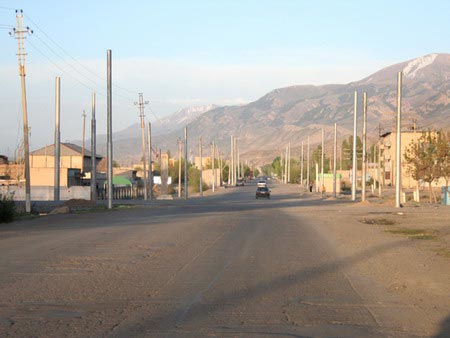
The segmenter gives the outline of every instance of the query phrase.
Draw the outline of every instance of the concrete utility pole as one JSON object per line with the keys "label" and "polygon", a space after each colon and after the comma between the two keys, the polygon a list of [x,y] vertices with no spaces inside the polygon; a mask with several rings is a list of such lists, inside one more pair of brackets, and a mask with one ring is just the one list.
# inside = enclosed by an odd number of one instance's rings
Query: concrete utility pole
{"label": "concrete utility pole", "polygon": [[288,152],[288,162],[287,179],[287,183],[290,183],[290,179],[291,163],[291,145],[289,141]]}
{"label": "concrete utility pole", "polygon": [[182,141],[180,140],[178,140],[178,152],[179,157],[178,172],[178,198],[181,198],[181,174],[182,164],[181,166],[182,158]]}
{"label": "concrete utility pole", "polygon": [[138,108],[140,113],[141,129],[141,134],[142,152],[143,172],[144,178],[143,176],[144,184],[144,200],[147,200],[148,193],[147,182],[146,154],[145,133],[145,116],[144,112],[145,106],[150,102],[148,101],[144,101],[143,97],[143,93],[139,93],[139,101],[134,103]]}
{"label": "concrete utility pole", "polygon": [[213,139],[212,144],[211,152],[212,164],[212,176],[213,180],[212,187],[212,191],[215,192],[216,180],[215,163],[215,142]]}
{"label": "concrete utility pole", "polygon": [[82,158],[81,171],[84,176],[85,168],[84,162],[85,152],[85,136],[86,116],[87,116],[84,109],[83,111],[82,118],[83,118],[82,129]]}
{"label": "concrete utility pole", "polygon": [[303,180],[304,162],[303,164],[304,160],[304,143],[302,140],[301,147],[301,154],[300,167],[301,175],[300,173],[301,179],[301,186],[303,186],[304,182],[303,184]]}
{"label": "concrete utility pole", "polygon": [[199,167],[200,171],[199,184],[199,188],[200,196],[203,197],[203,183],[202,179],[203,169],[202,149],[202,138],[200,135],[199,140],[199,152],[200,162]]}
{"label": "concrete utility pole", "polygon": [[96,157],[96,120],[95,116],[96,110],[96,93],[92,93],[92,105],[91,128],[91,200],[96,202],[97,196],[97,188],[96,184],[97,180],[97,171],[96,164],[97,166]]}
{"label": "concrete utility pole", "polygon": [[109,48],[107,51],[107,157],[108,161],[107,166],[107,180],[108,184],[107,188],[108,204],[108,209],[112,209],[113,205],[113,155],[112,132],[112,52]]}
{"label": "concrete utility pole", "polygon": [[281,175],[280,179],[281,177],[281,182],[284,183],[285,181],[285,173],[284,164],[283,151],[281,151],[280,156],[280,167]]}
{"label": "concrete utility pole", "polygon": [[337,154],[337,125],[335,122],[334,127],[334,134],[333,153],[333,196],[336,197],[337,197],[337,158],[336,160]]}
{"label": "concrete utility pole", "polygon": [[148,126],[147,134],[148,152],[148,156],[149,176],[149,197],[151,201],[153,198],[153,181],[152,154],[152,150],[151,131],[151,124],[149,121]]}
{"label": "concrete utility pole", "polygon": [[362,201],[365,201],[366,197],[366,173],[367,169],[366,148],[366,137],[367,125],[366,127],[367,121],[367,94],[365,91],[363,94],[363,137],[362,141],[363,143],[362,164],[362,192],[361,197]]}
{"label": "concrete utility pole", "polygon": [[238,138],[234,137],[234,148],[233,155],[234,153],[233,166],[233,185],[236,185],[237,181],[237,151],[238,147],[237,143],[237,139]]}
{"label": "concrete utility pole", "polygon": [[228,185],[233,185],[233,181],[234,173],[233,174],[234,166],[234,138],[232,134],[231,137],[231,146],[230,159],[229,172],[229,176]]}
{"label": "concrete utility pole", "polygon": [[354,95],[354,120],[353,141],[353,148],[352,169],[352,201],[356,201],[356,195],[357,173],[357,154],[356,150],[357,142],[357,93],[355,90]]}
{"label": "concrete utility pole", "polygon": [[185,197],[185,199],[188,199],[188,170],[187,166],[188,158],[188,136],[187,125],[184,130],[184,158],[185,156],[184,163],[184,187],[185,193],[184,191]]}
{"label": "concrete utility pole", "polygon": [[396,129],[397,133],[396,138],[396,175],[395,186],[396,190],[395,199],[395,207],[400,209],[401,205],[400,201],[401,193],[401,135],[401,107],[402,75],[402,71],[398,72],[397,95],[397,122]]}
{"label": "concrete utility pole", "polygon": [[24,28],[23,23],[23,10],[16,10],[16,27],[9,34],[17,40],[18,44],[18,52],[17,52],[19,68],[19,74],[21,78],[22,102],[23,123],[24,163],[25,189],[25,209],[26,213],[31,213],[31,197],[30,174],[29,140],[29,130],[28,123],[27,104],[26,93],[25,74],[26,76],[25,66],[26,56],[25,43],[26,35],[34,33],[28,27]]}
{"label": "concrete utility pole", "polygon": [[285,151],[285,161],[284,168],[285,172],[284,177],[284,183],[287,184],[288,182],[288,146],[286,146]]}
{"label": "concrete utility pole", "polygon": [[378,170],[377,174],[378,182],[378,196],[382,197],[381,196],[382,192],[381,183],[382,179],[381,174],[382,176],[381,169],[381,147],[379,143],[378,146]]}
{"label": "concrete utility pole", "polygon": [[240,153],[238,149],[237,151],[237,178],[240,179],[241,177],[241,168],[240,157]]}
{"label": "concrete utility pole", "polygon": [[54,201],[59,201],[60,199],[60,139],[60,81],[60,77],[56,77],[55,82],[55,127],[54,162]]}
{"label": "concrete utility pole", "polygon": [[320,186],[321,195],[323,198],[324,192],[324,131],[322,127],[322,132],[321,153],[321,188]]}
{"label": "concrete utility pole", "polygon": [[307,188],[309,191],[310,179],[310,140],[308,135],[307,142],[307,183],[306,181]]}

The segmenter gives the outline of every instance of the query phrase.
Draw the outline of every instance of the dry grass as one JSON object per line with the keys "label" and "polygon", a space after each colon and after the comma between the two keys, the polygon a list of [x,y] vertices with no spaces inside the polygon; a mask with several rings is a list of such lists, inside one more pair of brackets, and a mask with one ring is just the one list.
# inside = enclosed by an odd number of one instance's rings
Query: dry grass
{"label": "dry grass", "polygon": [[375,225],[393,225],[397,223],[393,220],[388,219],[384,218],[374,218],[366,219],[366,218],[360,221],[361,222],[366,224]]}
{"label": "dry grass", "polygon": [[433,230],[421,229],[399,228],[394,228],[396,229],[391,229],[385,230],[386,232],[394,234],[405,235],[409,238],[413,239],[422,240],[432,240],[437,238],[436,233],[437,232]]}

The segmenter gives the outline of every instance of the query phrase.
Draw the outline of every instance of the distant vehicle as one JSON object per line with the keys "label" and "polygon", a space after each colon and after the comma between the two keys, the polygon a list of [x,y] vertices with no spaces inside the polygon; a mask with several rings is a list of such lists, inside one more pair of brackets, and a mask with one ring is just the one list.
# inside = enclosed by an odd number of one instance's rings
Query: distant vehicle
{"label": "distant vehicle", "polygon": [[242,179],[237,179],[236,186],[244,186],[244,180]]}
{"label": "distant vehicle", "polygon": [[264,180],[259,180],[257,184],[257,187],[267,187],[267,182]]}
{"label": "distant vehicle", "polygon": [[256,199],[261,198],[265,198],[270,199],[270,191],[268,187],[266,186],[264,187],[258,187],[256,191],[256,196],[255,194]]}

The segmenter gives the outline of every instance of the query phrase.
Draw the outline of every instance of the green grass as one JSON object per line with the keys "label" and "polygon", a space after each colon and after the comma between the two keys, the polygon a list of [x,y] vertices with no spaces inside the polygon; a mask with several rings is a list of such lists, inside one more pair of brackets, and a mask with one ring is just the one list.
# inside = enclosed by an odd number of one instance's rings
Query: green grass
{"label": "green grass", "polygon": [[361,222],[366,224],[377,225],[393,225],[397,223],[395,221],[384,218],[373,218],[371,219],[364,219],[359,222]]}
{"label": "green grass", "polygon": [[450,258],[450,249],[446,248],[441,248],[433,250],[434,251],[439,255],[447,258]]}
{"label": "green grass", "polygon": [[392,229],[384,230],[387,232],[393,234],[406,235],[408,238],[420,240],[432,240],[437,238],[436,234],[435,236],[435,231],[432,230],[422,229],[398,228],[394,228],[396,229]]}

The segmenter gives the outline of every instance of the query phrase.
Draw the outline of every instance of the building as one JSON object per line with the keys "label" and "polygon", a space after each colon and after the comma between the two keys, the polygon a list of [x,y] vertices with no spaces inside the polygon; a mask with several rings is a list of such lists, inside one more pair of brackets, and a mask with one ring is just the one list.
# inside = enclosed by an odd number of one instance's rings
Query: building
{"label": "building", "polygon": [[[396,145],[397,132],[388,132],[381,135],[379,143],[380,148],[382,177],[382,183],[385,185],[395,185],[396,177],[395,178],[396,158]],[[403,131],[401,134],[401,175],[402,173],[401,182],[402,188],[413,188],[417,187],[417,181],[412,178],[407,169],[408,167],[405,160],[405,156],[406,150],[410,147],[411,143],[417,143],[423,134],[419,131]]]}
{"label": "building", "polygon": [[[84,173],[91,173],[91,159],[92,155],[90,151],[85,150],[83,155],[82,147],[69,143],[61,143],[60,152],[60,186],[63,187],[82,185]],[[54,186],[54,167],[55,163],[54,156],[54,145],[49,145],[34,151],[30,153],[30,182],[32,186]],[[97,169],[99,163],[103,157],[97,154],[96,157],[96,163]]]}

